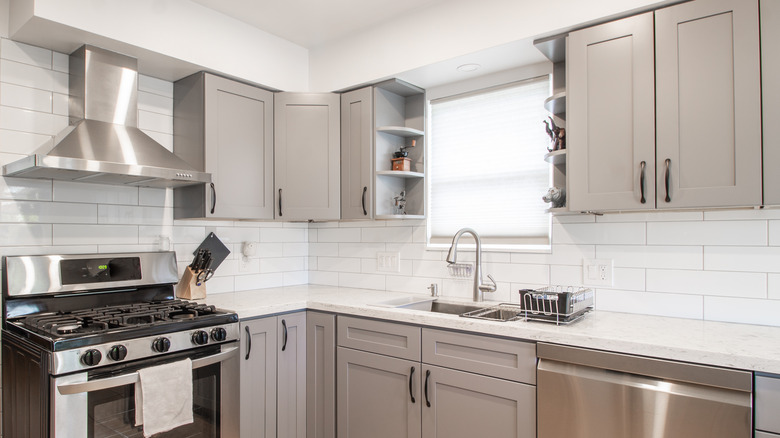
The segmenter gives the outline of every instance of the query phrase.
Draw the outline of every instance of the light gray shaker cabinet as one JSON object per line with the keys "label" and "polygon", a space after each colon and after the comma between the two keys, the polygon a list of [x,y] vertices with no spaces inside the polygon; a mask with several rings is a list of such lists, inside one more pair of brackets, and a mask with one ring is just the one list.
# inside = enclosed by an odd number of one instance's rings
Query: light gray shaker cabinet
{"label": "light gray shaker cabinet", "polygon": [[[758,23],[758,2],[738,0],[691,1],[655,11],[654,62],[648,39],[653,37],[651,16],[646,14],[570,33],[567,63],[568,73],[568,164],[570,183],[569,207],[578,211],[635,210],[650,208],[675,208],[746,206],[761,205],[761,146]],[[653,127],[650,116],[653,112],[653,72],[655,76],[655,140],[653,149]]]}
{"label": "light gray shaker cabinet", "polygon": [[273,110],[273,93],[262,89],[207,73],[201,72],[177,81],[174,85],[174,153],[199,170],[212,173],[212,185],[196,185],[174,189],[174,218],[273,219]]}
{"label": "light gray shaker cabinet", "polygon": [[655,183],[654,42],[653,13],[639,15],[574,32],[569,34],[566,65],[567,71],[567,131],[568,143],[567,176],[569,180],[568,206],[572,211],[655,209]]}
{"label": "light gray shaker cabinet", "polygon": [[307,438],[334,438],[336,434],[336,390],[335,386],[336,372],[336,366],[335,315],[308,311],[306,324],[307,362],[306,382],[307,386]]}
{"label": "light gray shaker cabinet", "polygon": [[758,3],[754,0],[716,0],[685,3],[656,11],[656,98],[657,154],[656,163],[658,208],[691,207],[751,206],[761,205],[761,88]]}
{"label": "light gray shaker cabinet", "polygon": [[240,436],[249,436],[261,438],[276,438],[277,349],[276,345],[277,331],[277,322],[275,317],[270,318],[245,320],[241,322],[240,373]]}
{"label": "light gray shaker cabinet", "polygon": [[776,127],[780,117],[780,0],[760,0],[762,71],[763,137],[764,171],[764,205],[780,205],[780,150],[780,130]]}
{"label": "light gray shaker cabinet", "polygon": [[277,437],[306,438],[306,312],[299,312],[275,317],[245,320],[241,322],[240,407],[240,424],[241,436],[262,437]]}
{"label": "light gray shaker cabinet", "polygon": [[374,189],[372,169],[373,161],[372,157],[373,149],[373,95],[371,86],[341,94],[341,219],[372,219],[374,215]]}
{"label": "light gray shaker cabinet", "polygon": [[325,93],[294,93],[282,92],[275,95],[274,128],[275,218],[287,221],[312,220],[338,220],[340,216],[340,99],[339,94]]}

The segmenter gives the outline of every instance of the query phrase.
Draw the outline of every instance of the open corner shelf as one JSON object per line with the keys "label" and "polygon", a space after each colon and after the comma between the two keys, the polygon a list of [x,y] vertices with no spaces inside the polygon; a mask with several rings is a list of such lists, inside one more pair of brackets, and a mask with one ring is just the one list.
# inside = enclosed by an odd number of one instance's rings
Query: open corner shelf
{"label": "open corner shelf", "polygon": [[546,154],[545,153],[544,160],[547,162],[555,165],[562,164],[566,163],[567,149],[563,149],[561,150],[553,151]]}
{"label": "open corner shelf", "polygon": [[394,215],[390,214],[392,215],[378,215],[377,214],[376,219],[388,220],[389,219],[425,219],[425,215]]}
{"label": "open corner shelf", "polygon": [[377,176],[378,175],[395,177],[404,178],[424,178],[424,173],[419,172],[405,171],[401,171],[385,170],[383,171],[376,171]]}
{"label": "open corner shelf", "polygon": [[400,126],[382,126],[376,128],[376,131],[390,134],[402,137],[417,137],[424,136],[424,132],[417,129]]}
{"label": "open corner shelf", "polygon": [[544,106],[547,111],[554,115],[558,115],[565,114],[566,110],[566,92],[562,91],[554,94],[554,95],[546,99],[544,103]]}

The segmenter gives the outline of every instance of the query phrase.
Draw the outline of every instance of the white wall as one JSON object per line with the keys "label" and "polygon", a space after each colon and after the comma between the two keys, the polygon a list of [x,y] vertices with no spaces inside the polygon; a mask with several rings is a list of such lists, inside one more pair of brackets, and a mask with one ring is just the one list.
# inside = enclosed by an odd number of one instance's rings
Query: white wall
{"label": "white wall", "polygon": [[[98,253],[159,250],[162,236],[170,237],[182,271],[192,259],[192,253],[211,230],[233,251],[206,286],[208,293],[214,293],[307,283],[307,225],[289,223],[173,221],[172,190],[112,186],[13,178],[0,178],[0,255],[59,253]],[[68,59],[66,55],[0,38],[0,165],[20,158],[32,152],[67,125]],[[170,150],[173,144],[172,128],[173,84],[142,75],[139,81],[139,127]],[[237,256],[243,241],[259,242],[259,249],[246,272],[239,272]]]}
{"label": "white wall", "polygon": [[[192,72],[205,69],[283,90],[307,91],[308,85],[308,50],[288,41],[187,0],[144,0],[122,1],[82,0],[12,0],[10,38],[68,53],[86,42],[138,57],[142,73],[146,62],[157,78],[178,79],[182,77],[173,66],[177,62],[156,61],[162,57],[170,57],[184,64],[193,64]],[[147,51],[140,55],[136,50]]]}
{"label": "white wall", "polygon": [[9,15],[9,4],[10,0],[0,0],[0,37],[8,37]]}
{"label": "white wall", "polygon": [[527,39],[601,18],[637,9],[669,2],[656,0],[608,0],[590,1],[568,0],[529,1],[507,0],[454,0],[438,3],[426,8],[414,11],[414,16],[404,16],[370,28],[361,33],[310,51],[311,90],[323,91],[341,89],[387,77],[452,58],[511,42]]}

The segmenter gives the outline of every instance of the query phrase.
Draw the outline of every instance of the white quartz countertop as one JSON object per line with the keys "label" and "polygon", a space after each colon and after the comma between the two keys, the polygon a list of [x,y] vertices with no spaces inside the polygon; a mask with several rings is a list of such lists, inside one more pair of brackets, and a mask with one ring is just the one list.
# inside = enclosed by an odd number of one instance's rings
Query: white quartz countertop
{"label": "white quartz countertop", "polygon": [[[545,342],[709,365],[780,374],[780,327],[715,322],[599,311],[590,312],[582,320],[567,326],[525,321],[499,322],[463,318],[459,316],[398,308],[377,307],[373,305],[394,298],[423,296],[401,293],[310,285],[209,295],[204,302],[237,312],[241,319],[259,317],[305,309],[389,320],[398,322],[534,341]],[[450,297],[441,301],[453,301]]]}

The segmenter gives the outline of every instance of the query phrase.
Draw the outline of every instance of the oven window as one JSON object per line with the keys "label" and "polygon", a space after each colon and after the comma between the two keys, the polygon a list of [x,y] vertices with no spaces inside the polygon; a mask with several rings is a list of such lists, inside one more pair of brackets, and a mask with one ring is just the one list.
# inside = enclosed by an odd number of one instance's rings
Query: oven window
{"label": "oven window", "polygon": [[[134,427],[135,412],[134,393],[134,384],[91,392],[88,395],[88,438],[100,438],[143,437],[142,426]],[[194,422],[188,425],[184,425],[167,432],[155,435],[154,438],[219,438],[220,398],[220,363],[211,365],[193,370],[193,411]]]}

